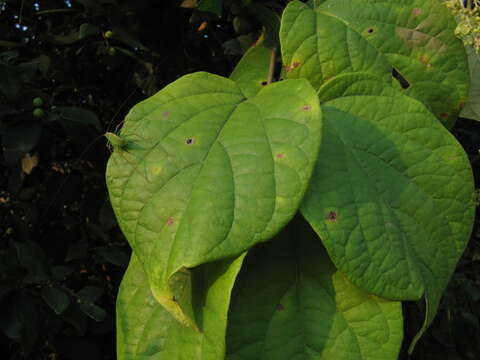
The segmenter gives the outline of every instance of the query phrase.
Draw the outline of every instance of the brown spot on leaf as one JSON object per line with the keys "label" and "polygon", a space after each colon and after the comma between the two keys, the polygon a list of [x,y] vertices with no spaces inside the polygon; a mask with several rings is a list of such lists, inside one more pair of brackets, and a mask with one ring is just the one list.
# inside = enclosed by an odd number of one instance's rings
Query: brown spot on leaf
{"label": "brown spot on leaf", "polygon": [[307,104],[303,106],[302,109],[304,111],[310,111],[311,109],[311,105]]}
{"label": "brown spot on leaf", "polygon": [[279,311],[283,311],[284,310],[284,306],[282,304],[278,304],[276,307],[276,310]]}
{"label": "brown spot on leaf", "polygon": [[412,10],[412,14],[413,16],[417,16],[421,14],[422,12],[423,11],[419,8],[415,8],[413,9]]}
{"label": "brown spot on leaf", "polygon": [[176,302],[177,301],[174,295],[172,298],[173,303],[174,302]]}
{"label": "brown spot on leaf", "polygon": [[282,153],[280,153],[275,156],[278,158],[284,158],[284,154]]}
{"label": "brown spot on leaf", "polygon": [[462,110],[464,108],[465,104],[466,103],[462,102],[459,104],[459,109]]}
{"label": "brown spot on leaf", "polygon": [[327,216],[326,220],[328,221],[335,222],[337,221],[337,216],[336,212],[332,211],[330,211]]}
{"label": "brown spot on leaf", "polygon": [[173,217],[169,217],[166,222],[166,223],[167,226],[171,226],[175,223],[175,219]]}
{"label": "brown spot on leaf", "polygon": [[441,117],[445,119],[446,119],[450,116],[449,115],[448,113],[441,113],[440,116]]}
{"label": "brown spot on leaf", "polygon": [[427,58],[425,55],[423,55],[419,57],[419,61],[425,65],[427,65],[429,62],[428,56]]}
{"label": "brown spot on leaf", "polygon": [[300,62],[296,61],[297,62],[294,62],[292,66],[294,67],[292,68],[296,68],[300,66]]}
{"label": "brown spot on leaf", "polygon": [[164,111],[162,114],[163,117],[165,118],[169,116],[170,114],[170,112],[168,111]]}

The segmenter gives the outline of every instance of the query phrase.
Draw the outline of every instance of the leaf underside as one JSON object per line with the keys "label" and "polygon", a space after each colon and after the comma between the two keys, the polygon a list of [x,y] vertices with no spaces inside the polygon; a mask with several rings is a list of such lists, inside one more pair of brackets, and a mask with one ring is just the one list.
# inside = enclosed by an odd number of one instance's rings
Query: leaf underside
{"label": "leaf underside", "polygon": [[115,151],[108,162],[107,181],[111,202],[122,229],[149,278],[152,291],[157,300],[181,322],[195,328],[191,296],[191,268],[207,262],[238,255],[257,243],[271,238],[288,222],[295,213],[306,190],[318,152],[321,135],[321,118],[317,95],[309,83],[304,79],[284,81],[266,86],[248,100],[234,81],[207,73],[195,73],[181,78],[133,108],[127,116],[120,136],[130,143],[136,143],[127,151]]}
{"label": "leaf underside", "polygon": [[230,295],[235,279],[241,267],[244,255],[232,260],[224,260],[201,266],[195,270],[195,277],[197,281],[197,288],[195,292],[194,306],[197,308],[198,322],[203,332],[198,332],[179,323],[158,303],[151,293],[149,282],[140,262],[133,254],[121,285],[117,299],[117,359],[122,360],[188,360],[193,359],[216,360],[223,360],[225,349],[225,335]]}
{"label": "leaf underside", "polygon": [[316,235],[303,219],[296,219],[273,240],[250,251],[234,289],[227,333],[227,360],[234,360],[331,360],[363,359],[396,360],[402,340],[402,313],[400,302],[385,300],[369,294],[354,286],[334,267]]}

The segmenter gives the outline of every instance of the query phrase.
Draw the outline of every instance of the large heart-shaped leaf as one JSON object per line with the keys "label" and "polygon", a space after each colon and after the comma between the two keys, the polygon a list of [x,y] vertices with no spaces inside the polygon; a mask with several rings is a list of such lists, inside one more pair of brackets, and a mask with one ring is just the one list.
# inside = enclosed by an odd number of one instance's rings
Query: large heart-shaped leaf
{"label": "large heart-shaped leaf", "polygon": [[403,328],[401,303],[382,299],[363,291],[352,284],[334,267],[316,235],[303,220],[293,222],[273,240],[250,251],[233,292],[227,334],[227,360],[234,360],[340,360],[355,359],[382,360],[397,359],[402,339]]}
{"label": "large heart-shaped leaf", "polygon": [[[196,73],[182,77],[155,95],[134,107],[126,118],[119,142],[108,163],[107,180],[111,202],[121,227],[149,277],[154,297],[180,321],[194,327],[188,288],[190,281],[189,269],[201,264],[223,258],[238,255],[256,243],[270,239],[288,222],[295,213],[307,187],[318,152],[321,132],[321,118],[317,95],[309,83],[303,79],[285,81],[265,86],[256,96],[246,99],[234,81],[206,73]],[[180,296],[173,291],[174,287],[181,287],[184,295]]]}
{"label": "large heart-shaped leaf", "polygon": [[386,88],[383,83],[367,75],[342,75],[325,85],[318,91],[324,107],[325,125],[323,143],[312,181],[301,210],[321,238],[336,266],[356,285],[380,296],[394,299],[415,300],[425,293],[427,304],[427,317],[424,329],[433,319],[442,293],[469,238],[473,222],[474,209],[473,196],[474,190],[472,173],[467,156],[454,138],[421,103],[394,90]]}
{"label": "large heart-shaped leaf", "polygon": [[[331,77],[343,72],[354,71],[368,72],[380,77],[385,77],[385,65],[370,47],[373,47],[384,56],[390,69],[404,88],[405,93],[422,101],[446,126],[451,126],[468,95],[468,65],[463,43],[453,35],[456,24],[449,10],[439,0],[327,0],[315,9],[296,1],[291,2],[285,10],[282,21],[281,36],[282,49],[286,66],[293,68],[299,63],[297,71],[291,71],[291,77],[304,77],[314,79],[316,83],[325,81],[324,73]],[[364,46],[365,41],[371,46]],[[302,66],[302,62],[309,66]]]}
{"label": "large heart-shaped leaf", "polygon": [[315,10],[307,5],[298,1],[291,1],[285,9],[282,18],[280,33],[283,61],[288,78],[307,78],[317,90],[326,81],[343,73],[356,72],[360,71],[370,73],[380,77],[387,82],[392,82],[391,66],[383,55],[360,34],[341,19],[319,10]]}
{"label": "large heart-shaped leaf", "polygon": [[202,266],[194,270],[198,285],[194,292],[194,305],[198,310],[199,317],[198,322],[203,331],[198,332],[177,322],[155,299],[150,290],[149,282],[140,262],[133,253],[129,266],[121,283],[117,303],[117,359],[122,360],[152,360],[157,359],[180,360],[200,359],[209,360],[223,360],[225,351],[225,336],[230,295],[235,279],[241,267],[244,255],[234,260],[224,260]]}

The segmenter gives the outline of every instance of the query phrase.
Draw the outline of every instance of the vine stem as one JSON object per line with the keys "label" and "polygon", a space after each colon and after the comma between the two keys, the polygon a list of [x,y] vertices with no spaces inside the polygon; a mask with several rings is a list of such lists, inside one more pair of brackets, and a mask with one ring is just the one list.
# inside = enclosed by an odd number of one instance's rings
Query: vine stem
{"label": "vine stem", "polygon": [[268,75],[267,84],[271,84],[272,83],[275,69],[276,51],[276,48],[273,48],[271,52],[271,55],[269,69]]}

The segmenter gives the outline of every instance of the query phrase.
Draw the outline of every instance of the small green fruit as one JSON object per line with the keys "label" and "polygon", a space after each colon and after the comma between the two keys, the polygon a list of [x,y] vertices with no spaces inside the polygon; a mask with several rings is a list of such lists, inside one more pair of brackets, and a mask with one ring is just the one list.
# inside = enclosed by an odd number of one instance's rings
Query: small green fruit
{"label": "small green fruit", "polygon": [[104,33],[105,38],[112,38],[113,36],[113,31],[109,30]]}
{"label": "small green fruit", "polygon": [[39,107],[43,106],[44,102],[42,98],[38,97],[37,97],[33,99],[33,103],[34,107]]}
{"label": "small green fruit", "polygon": [[43,109],[38,108],[33,111],[33,116],[37,118],[41,118],[43,117],[45,113]]}
{"label": "small green fruit", "polygon": [[116,49],[112,47],[108,48],[108,54],[113,56],[114,55],[116,54]]}

